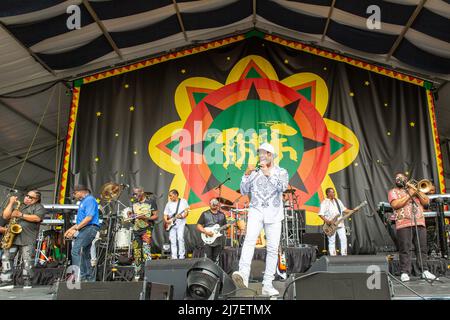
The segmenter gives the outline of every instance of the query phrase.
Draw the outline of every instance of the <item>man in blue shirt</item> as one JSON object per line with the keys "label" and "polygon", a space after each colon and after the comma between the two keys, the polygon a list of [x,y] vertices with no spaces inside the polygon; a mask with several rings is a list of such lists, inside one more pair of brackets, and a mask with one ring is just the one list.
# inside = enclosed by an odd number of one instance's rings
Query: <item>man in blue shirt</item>
{"label": "man in blue shirt", "polygon": [[85,185],[78,185],[74,187],[73,196],[80,201],[77,217],[76,224],[66,231],[65,237],[69,239],[74,239],[72,246],[72,265],[78,267],[80,271],[79,275],[81,281],[95,281],[95,277],[91,263],[91,255],[90,253],[91,245],[99,229],[99,213],[98,204],[95,198],[90,194],[90,190]]}

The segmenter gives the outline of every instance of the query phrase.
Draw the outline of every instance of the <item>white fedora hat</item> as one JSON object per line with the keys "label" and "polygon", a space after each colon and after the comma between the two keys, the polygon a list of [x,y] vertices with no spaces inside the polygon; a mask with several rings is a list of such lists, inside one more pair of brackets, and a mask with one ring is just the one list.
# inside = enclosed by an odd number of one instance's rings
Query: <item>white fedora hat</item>
{"label": "white fedora hat", "polygon": [[266,142],[266,143],[261,144],[259,148],[258,147],[258,151],[260,150],[264,150],[271,153],[273,155],[275,155],[275,151],[273,146],[270,144]]}

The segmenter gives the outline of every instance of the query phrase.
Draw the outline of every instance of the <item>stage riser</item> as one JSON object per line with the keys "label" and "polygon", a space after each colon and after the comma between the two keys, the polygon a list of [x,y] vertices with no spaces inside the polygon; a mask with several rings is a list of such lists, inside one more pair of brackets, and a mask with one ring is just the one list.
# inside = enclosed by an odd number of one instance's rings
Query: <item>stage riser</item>
{"label": "stage riser", "polygon": [[383,272],[376,274],[379,278],[379,288],[369,288],[368,283],[373,284],[372,280],[373,274],[361,273],[318,272],[318,273],[303,275],[295,275],[291,276],[289,283],[293,282],[288,289],[287,296],[289,300],[293,299],[298,300],[391,300],[391,290],[387,274]]}
{"label": "stage riser", "polygon": [[324,256],[317,260],[311,267],[308,271],[308,273],[323,271],[324,272],[352,273],[364,273],[374,266],[378,267],[379,271],[389,272],[389,267],[388,260],[386,256],[369,255],[357,255],[353,256],[349,255],[350,256]]}
{"label": "stage riser", "polygon": [[80,284],[80,289],[71,288],[67,286],[66,282],[59,282],[56,298],[58,300],[140,300],[143,290],[144,282],[86,282]]}

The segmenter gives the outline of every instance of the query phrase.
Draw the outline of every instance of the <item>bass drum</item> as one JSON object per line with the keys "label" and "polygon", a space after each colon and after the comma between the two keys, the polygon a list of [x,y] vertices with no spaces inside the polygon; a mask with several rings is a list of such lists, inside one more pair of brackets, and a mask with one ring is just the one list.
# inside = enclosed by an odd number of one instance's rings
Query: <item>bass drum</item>
{"label": "bass drum", "polygon": [[116,250],[129,250],[132,242],[132,230],[127,228],[122,228],[117,231],[117,232],[115,236],[115,246]]}

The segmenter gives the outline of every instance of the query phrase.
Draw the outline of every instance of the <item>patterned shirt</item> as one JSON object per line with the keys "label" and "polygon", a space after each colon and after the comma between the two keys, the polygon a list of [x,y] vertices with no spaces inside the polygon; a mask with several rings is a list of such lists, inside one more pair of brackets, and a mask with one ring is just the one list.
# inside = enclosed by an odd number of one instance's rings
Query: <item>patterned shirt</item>
{"label": "patterned shirt", "polygon": [[240,190],[243,195],[250,195],[251,200],[249,208],[249,217],[257,214],[262,216],[265,223],[275,223],[283,220],[284,214],[282,197],[283,191],[287,190],[289,178],[288,173],[285,169],[275,166],[271,170],[270,176],[268,177],[263,174],[262,170],[254,171],[249,176],[243,175],[241,183]]}
{"label": "patterned shirt", "polygon": [[[158,210],[156,202],[154,199],[150,199],[146,198],[143,202],[138,202],[133,205],[133,214],[139,214],[134,211],[139,211],[140,206],[144,206],[150,208],[149,212],[143,216],[148,219],[152,216],[154,211]],[[134,219],[134,223],[133,228],[136,231],[143,229],[151,228],[155,222],[152,220]]]}
{"label": "patterned shirt", "polygon": [[[415,226],[413,212],[416,211],[416,220],[418,226],[425,226],[425,218],[423,214],[423,207],[418,198],[414,196],[414,200],[418,207],[413,206],[412,202],[410,201],[403,207],[393,211],[396,218],[396,230],[401,229],[407,227]],[[395,200],[399,199],[407,195],[406,189],[398,188],[394,188],[389,191],[388,196],[388,200],[390,204]]]}

